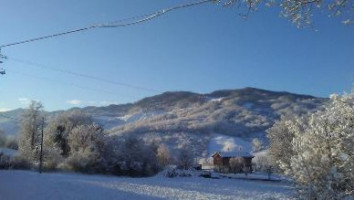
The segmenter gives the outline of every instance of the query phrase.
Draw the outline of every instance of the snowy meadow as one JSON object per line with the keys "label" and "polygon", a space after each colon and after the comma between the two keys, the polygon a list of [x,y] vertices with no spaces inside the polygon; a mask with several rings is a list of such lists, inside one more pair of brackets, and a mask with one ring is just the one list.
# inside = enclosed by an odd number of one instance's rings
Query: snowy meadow
{"label": "snowy meadow", "polygon": [[292,186],[284,182],[274,182],[252,181],[232,179],[210,179],[199,177],[188,177],[168,178],[160,174],[153,177],[143,178],[134,178],[75,174],[53,173],[48,173],[40,174],[36,172],[28,171],[24,171],[2,170],[0,173],[0,199],[27,199],[48,200],[46,199],[58,200],[62,199],[69,200],[84,199],[88,200],[92,199],[133,199],[140,200],[153,199],[188,199],[219,200],[254,199],[254,200],[269,199],[294,199],[294,191]]}

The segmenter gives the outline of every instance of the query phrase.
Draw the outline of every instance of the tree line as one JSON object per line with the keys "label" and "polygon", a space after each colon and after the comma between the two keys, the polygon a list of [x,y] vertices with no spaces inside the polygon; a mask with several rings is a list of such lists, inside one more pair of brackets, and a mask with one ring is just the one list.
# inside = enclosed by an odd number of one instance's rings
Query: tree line
{"label": "tree line", "polygon": [[[181,168],[187,169],[193,165],[193,157],[187,147],[181,149],[177,156],[172,156],[167,145],[157,142],[147,143],[129,135],[110,135],[99,125],[94,122],[91,117],[80,111],[76,110],[59,114],[55,117],[45,120],[45,113],[41,104],[33,101],[27,110],[21,122],[21,132],[18,145],[19,153],[9,164],[13,168],[34,168],[38,166],[42,126],[44,131],[43,166],[46,170],[69,170],[88,173],[105,173],[118,175],[141,176],[149,176],[155,174],[166,166],[172,163],[177,165]],[[270,157],[258,157],[256,161],[260,168],[267,169],[271,164],[279,171],[293,180],[299,193],[299,197],[305,199],[347,199],[353,196],[354,186],[354,93],[344,95],[332,95],[329,102],[316,112],[311,114],[284,116],[266,131],[270,144],[268,150]],[[265,148],[261,142],[255,139],[253,143],[254,153]],[[234,160],[232,165],[237,167],[238,161]]]}
{"label": "tree line", "polygon": [[165,144],[157,142],[147,143],[133,136],[127,135],[113,135],[108,133],[88,115],[81,111],[75,110],[61,113],[54,117],[46,119],[43,106],[40,102],[32,101],[22,118],[20,125],[21,129],[18,141],[18,146],[19,154],[9,162],[9,166],[13,168],[30,168],[34,169],[38,167],[41,147],[42,135],[41,133],[43,129],[43,170],[66,170],[87,173],[101,173],[118,175],[139,176],[150,176],[158,172],[168,165],[174,164],[181,168],[187,169],[193,165],[193,157],[188,147],[182,148],[178,154],[172,156],[169,149]]}

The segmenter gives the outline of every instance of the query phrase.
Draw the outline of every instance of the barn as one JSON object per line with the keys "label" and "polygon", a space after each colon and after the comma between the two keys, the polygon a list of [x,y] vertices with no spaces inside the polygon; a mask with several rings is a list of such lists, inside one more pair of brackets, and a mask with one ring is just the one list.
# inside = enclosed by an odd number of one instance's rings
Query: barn
{"label": "barn", "polygon": [[253,169],[252,168],[252,160],[254,156],[247,152],[237,151],[235,152],[217,152],[212,155],[214,168],[215,171],[223,172],[227,173],[228,172],[237,172],[241,173],[244,172],[248,172],[252,173]]}

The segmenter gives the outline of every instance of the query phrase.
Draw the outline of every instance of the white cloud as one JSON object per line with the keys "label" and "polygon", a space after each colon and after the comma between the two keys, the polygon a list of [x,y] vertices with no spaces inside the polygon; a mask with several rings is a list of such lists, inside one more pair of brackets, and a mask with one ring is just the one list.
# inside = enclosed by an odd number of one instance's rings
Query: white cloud
{"label": "white cloud", "polygon": [[19,104],[26,105],[27,106],[31,101],[31,100],[25,97],[20,97],[22,98],[18,98],[18,101],[21,103]]}
{"label": "white cloud", "polygon": [[75,99],[73,100],[68,100],[66,103],[73,105],[81,105],[84,103],[80,100]]}
{"label": "white cloud", "polygon": [[0,112],[6,112],[11,110],[12,109],[6,108],[1,108],[0,106]]}
{"label": "white cloud", "polygon": [[118,102],[112,101],[102,100],[104,101],[84,101],[75,99],[73,100],[69,100],[65,102],[68,104],[77,106],[81,105],[79,106],[107,106],[113,104],[118,104]]}

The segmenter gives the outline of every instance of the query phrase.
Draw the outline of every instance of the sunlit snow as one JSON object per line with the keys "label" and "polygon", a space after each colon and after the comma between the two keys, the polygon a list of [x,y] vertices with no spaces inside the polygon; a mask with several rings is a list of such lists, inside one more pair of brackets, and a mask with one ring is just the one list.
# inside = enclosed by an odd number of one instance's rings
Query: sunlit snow
{"label": "sunlit snow", "polygon": [[293,194],[293,190],[291,186],[281,182],[271,182],[249,181],[233,179],[208,179],[199,177],[171,178],[167,178],[161,175],[148,178],[126,178],[106,176],[50,173],[39,174],[35,172],[23,171],[0,171],[0,199],[15,199],[20,200],[25,199],[50,200],[66,199],[64,200],[79,199],[83,199],[87,200],[94,199],[132,199],[136,200],[163,199],[201,199],[205,200],[210,199],[214,200],[249,199],[291,199]]}

